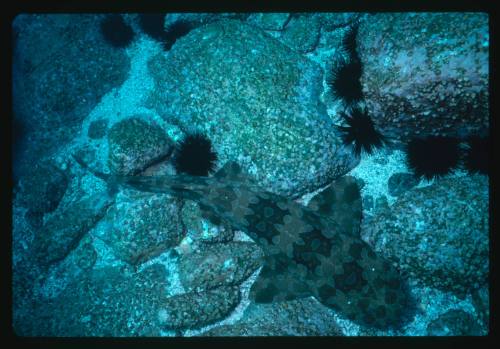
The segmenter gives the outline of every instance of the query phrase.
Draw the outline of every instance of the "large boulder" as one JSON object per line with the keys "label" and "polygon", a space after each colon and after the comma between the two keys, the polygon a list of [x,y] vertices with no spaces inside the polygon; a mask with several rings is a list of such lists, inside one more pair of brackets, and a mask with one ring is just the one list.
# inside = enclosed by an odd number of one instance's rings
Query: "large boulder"
{"label": "large boulder", "polygon": [[128,271],[119,268],[109,267],[94,270],[89,274],[70,283],[62,293],[53,299],[41,301],[28,319],[24,319],[15,330],[18,335],[33,336],[79,337],[84,336],[123,336],[127,337],[142,336],[160,336],[160,329],[156,310],[160,308],[165,299],[167,271],[163,265],[154,264],[140,272],[132,274]]}
{"label": "large boulder", "polygon": [[130,60],[125,50],[112,47],[104,39],[99,28],[103,15],[81,14],[21,14],[14,19],[13,24],[14,41],[13,60],[13,107],[15,118],[27,126],[23,136],[30,140],[26,143],[25,152],[18,154],[22,160],[19,164],[21,173],[35,160],[55,151],[68,142],[80,131],[82,121],[101,99],[104,95],[125,81],[130,67]]}
{"label": "large boulder", "polygon": [[59,168],[53,163],[49,161],[43,161],[35,164],[20,180],[18,193],[19,197],[19,203],[31,212],[41,214],[51,212],[56,209],[66,190],[68,185],[68,179],[65,172]]}
{"label": "large boulder", "polygon": [[183,13],[166,13],[164,20],[164,29],[168,32],[172,26],[179,22],[183,23],[187,23],[191,28],[195,28],[210,23],[226,19],[232,19],[244,21],[251,15],[247,13],[193,13],[185,12]]}
{"label": "large boulder", "polygon": [[319,19],[321,24],[324,31],[333,31],[339,28],[345,27],[345,26],[349,25],[355,21],[358,20],[361,15],[360,13],[352,12],[344,12],[340,13],[336,12],[321,12],[314,15]]}
{"label": "large boulder", "polygon": [[248,22],[264,30],[281,31],[286,25],[290,19],[290,13],[252,13],[247,19]]}
{"label": "large boulder", "polygon": [[489,71],[488,67],[489,53],[488,15],[484,13],[381,13],[369,17],[361,23],[357,38],[359,55],[363,65],[361,81],[367,108],[376,126],[384,135],[392,137],[397,141],[403,142],[410,136],[421,136],[438,135],[463,137],[473,134],[486,134],[489,126],[488,85]]}
{"label": "large boulder", "polygon": [[149,69],[155,83],[155,88],[150,97],[148,105],[169,122],[174,123],[186,131],[196,128],[210,137],[222,165],[229,160],[236,160],[256,180],[271,191],[285,195],[297,196],[325,185],[354,167],[358,162],[346,148],[342,147],[319,96],[322,91],[322,70],[317,64],[303,57],[261,30],[238,21],[224,20],[195,29],[178,40],[166,56],[163,52],[149,61]]}
{"label": "large boulder", "polygon": [[149,123],[137,117],[131,117],[114,124],[110,129],[108,133],[109,154],[108,163],[112,172],[125,175],[135,174],[143,170],[148,166],[165,157],[172,151],[172,142],[163,129],[159,126],[153,123]]}
{"label": "large boulder", "polygon": [[267,304],[251,304],[245,311],[241,319],[233,324],[216,327],[203,333],[202,336],[343,336],[342,331],[336,322],[330,310],[322,305],[312,297],[290,301]]}
{"label": "large boulder", "polygon": [[220,286],[227,285],[238,285],[243,281],[262,264],[263,254],[261,250],[255,243],[247,242],[236,242],[212,244],[201,244],[200,248],[188,254],[182,256],[179,265],[179,275],[183,286],[187,289],[209,289]]}
{"label": "large boulder", "polygon": [[177,246],[184,236],[184,228],[180,219],[180,209],[178,200],[168,195],[161,194],[135,193],[131,191],[127,191],[118,195],[116,203],[108,211],[104,221],[108,228],[100,232],[99,236],[110,246],[116,256],[127,263],[134,264],[142,263],[162,253],[168,249]]}
{"label": "large boulder", "polygon": [[195,292],[196,291],[175,295],[166,299],[158,312],[158,318],[160,325],[167,329],[193,329],[202,327],[221,320],[228,316],[240,301],[240,292],[237,287],[223,286],[211,290]]}
{"label": "large boulder", "polygon": [[48,219],[40,230],[36,232],[34,239],[35,252],[41,265],[47,266],[61,260],[67,256],[70,251],[77,247],[81,239],[105,214],[107,209],[112,203],[109,197],[104,194],[100,195],[93,195],[71,203],[63,207],[58,208]]}
{"label": "large boulder", "polygon": [[479,323],[474,318],[471,314],[459,309],[452,309],[441,315],[427,325],[427,335],[432,336],[477,336],[484,335]]}
{"label": "large boulder", "polygon": [[229,223],[215,216],[210,217],[210,219],[204,217],[204,213],[203,212],[195,201],[187,200],[183,202],[181,215],[181,219],[186,229],[186,235],[192,240],[208,243],[228,242],[233,240],[235,232]]}
{"label": "large boulder", "polygon": [[413,189],[403,193],[390,208],[381,209],[370,219],[364,219],[362,225],[362,235],[376,250],[397,264],[399,268],[427,285],[462,295],[483,285],[487,281],[489,265],[488,212],[488,177],[481,175],[444,178],[427,187]]}
{"label": "large boulder", "polygon": [[321,26],[320,20],[314,16],[299,16],[301,17],[294,16],[288,23],[282,34],[281,41],[294,50],[300,53],[305,53],[313,51],[318,44],[320,36]]}

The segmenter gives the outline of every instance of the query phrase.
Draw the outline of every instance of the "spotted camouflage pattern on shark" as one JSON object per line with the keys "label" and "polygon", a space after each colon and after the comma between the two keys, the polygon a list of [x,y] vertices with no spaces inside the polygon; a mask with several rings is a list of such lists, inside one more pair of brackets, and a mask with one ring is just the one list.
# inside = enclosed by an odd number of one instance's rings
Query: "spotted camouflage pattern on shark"
{"label": "spotted camouflage pattern on shark", "polygon": [[[141,191],[166,193],[197,202],[208,217],[219,217],[250,236],[265,252],[264,265],[250,292],[250,298],[261,303],[281,301],[313,296],[323,304],[336,310],[346,317],[360,324],[377,328],[398,327],[408,303],[408,298],[397,270],[387,261],[374,253],[368,244],[361,240],[358,234],[361,217],[361,200],[358,187],[353,177],[343,177],[313,198],[307,207],[285,197],[265,191],[241,173],[240,168],[235,162],[229,162],[212,177],[196,177],[185,175],[152,177],[148,176],[123,176],[109,175],[90,170],[97,176],[103,179],[113,186],[120,185]],[[88,168],[80,159],[76,160],[83,166]]]}

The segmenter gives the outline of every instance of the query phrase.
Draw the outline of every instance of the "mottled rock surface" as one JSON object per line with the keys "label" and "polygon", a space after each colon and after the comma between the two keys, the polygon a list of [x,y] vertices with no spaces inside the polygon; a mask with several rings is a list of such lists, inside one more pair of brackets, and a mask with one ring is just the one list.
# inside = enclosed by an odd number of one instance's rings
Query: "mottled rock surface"
{"label": "mottled rock surface", "polygon": [[313,298],[305,298],[292,301],[282,302],[270,304],[251,304],[245,311],[242,318],[234,324],[216,327],[202,334],[202,336],[342,336],[343,334],[340,328],[336,323],[331,313]]}
{"label": "mottled rock surface", "polygon": [[481,330],[480,326],[474,319],[472,315],[462,310],[452,309],[441,315],[436,319],[430,322],[427,327],[427,335],[432,336],[473,336],[484,335]]}
{"label": "mottled rock surface", "polygon": [[312,17],[302,17],[294,17],[290,20],[282,34],[282,41],[288,46],[300,53],[306,53],[314,50],[318,44],[321,26],[319,19]]}
{"label": "mottled rock surface", "polygon": [[39,261],[41,265],[48,265],[56,262],[66,257],[69,252],[77,246],[80,240],[105,214],[107,209],[111,204],[110,199],[104,194],[102,195],[93,195],[71,203],[64,207],[61,207],[50,216],[41,229],[35,233],[35,250]]}
{"label": "mottled rock surface", "polygon": [[160,126],[149,123],[137,117],[132,117],[114,124],[108,132],[109,152],[109,159],[108,163],[111,170],[115,173],[125,175],[134,174],[139,172],[155,162],[167,156],[172,149],[172,142]]}
{"label": "mottled rock surface", "polygon": [[131,264],[138,264],[146,261],[177,245],[184,236],[184,229],[179,218],[180,212],[179,201],[167,195],[157,194],[127,192],[119,195],[115,204],[109,209],[105,219],[108,228],[103,231],[101,237],[111,248],[118,258]]}
{"label": "mottled rock surface", "polygon": [[247,19],[248,22],[264,30],[270,30],[277,31],[282,30],[288,22],[290,17],[290,13],[252,13]]}
{"label": "mottled rock surface", "polygon": [[26,322],[29,322],[29,318],[33,311],[35,298],[34,286],[37,280],[43,272],[30,255],[28,255],[24,249],[18,247],[18,242],[13,240],[13,246],[12,281],[11,287],[12,287],[12,325],[17,335],[22,328],[27,325]]}
{"label": "mottled rock surface", "polygon": [[125,82],[130,66],[130,61],[124,50],[111,47],[104,39],[100,31],[100,22],[103,15],[81,14],[21,14],[14,19],[13,26],[14,42],[13,59],[13,107],[16,118],[22,119],[27,126],[25,137],[29,139],[26,150],[22,155],[21,167],[28,166],[35,160],[55,151],[73,138],[80,130],[82,121],[106,93]]}
{"label": "mottled rock surface", "polygon": [[92,139],[100,139],[104,137],[107,133],[108,127],[108,120],[106,119],[97,119],[99,120],[92,121],[89,126],[88,131],[88,137]]}
{"label": "mottled rock surface", "polygon": [[96,262],[97,258],[97,253],[88,234],[82,238],[79,245],[74,251],[74,259],[75,263],[80,269],[84,271],[88,271],[92,269]]}
{"label": "mottled rock surface", "polygon": [[64,194],[68,185],[68,179],[64,171],[60,169],[53,163],[49,161],[37,162],[21,179],[18,193],[19,197],[19,203],[23,206],[27,208],[29,212],[38,213],[47,213],[55,210]]}
{"label": "mottled rock surface", "polygon": [[322,70],[317,64],[303,57],[264,32],[238,21],[224,20],[198,28],[178,40],[167,56],[158,54],[149,63],[149,70],[155,82],[155,89],[149,99],[148,105],[156,110],[163,118],[185,130],[196,128],[207,134],[211,140],[221,165],[230,160],[238,161],[246,171],[263,186],[280,194],[296,196],[319,187],[344,174],[359,162],[341,143],[335,134],[325,109],[319,98],[322,88]]}
{"label": "mottled rock surface", "polygon": [[362,206],[363,210],[367,211],[371,211],[374,207],[374,201],[372,196],[370,195],[367,195],[363,196]]}
{"label": "mottled rock surface", "polygon": [[226,19],[232,19],[244,21],[252,15],[248,13],[168,13],[165,17],[165,21],[164,26],[165,30],[168,30],[170,26],[177,22],[181,22],[188,23],[193,29],[200,26],[210,23],[215,22]]}
{"label": "mottled rock surface", "polygon": [[233,240],[234,235],[234,231],[230,225],[222,220],[218,217],[211,217],[206,219],[203,217],[203,213],[196,202],[192,201],[184,201],[182,207],[181,219],[187,231],[186,235],[193,239],[207,243],[212,243],[227,242]]}
{"label": "mottled rock surface", "polygon": [[346,26],[350,24],[356,20],[360,17],[360,13],[345,12],[343,13],[317,13],[315,16],[319,19],[322,26],[323,30],[328,31],[332,31],[338,28]]}
{"label": "mottled rock surface", "polygon": [[56,336],[60,337],[101,336],[111,337],[116,336],[160,336],[160,329],[157,316],[157,310],[165,300],[166,268],[159,264],[155,264],[136,274],[130,274],[122,269],[110,267],[95,270],[90,274],[71,283],[57,298],[40,303],[33,313],[31,321],[24,321],[20,327],[15,329],[17,334],[31,336]]}
{"label": "mottled rock surface", "polygon": [[236,242],[212,244],[201,244],[200,248],[192,252],[181,257],[179,266],[180,274],[180,279],[185,289],[209,289],[224,285],[238,285],[254,272],[262,263],[263,252],[255,243],[234,241]]}
{"label": "mottled rock surface", "polygon": [[472,301],[475,310],[478,315],[478,317],[482,323],[483,327],[488,328],[489,330],[490,323],[489,319],[490,315],[490,293],[488,287],[490,285],[485,285],[479,289],[472,292]]}
{"label": "mottled rock surface", "polygon": [[463,177],[438,179],[430,186],[410,190],[405,193],[388,209],[377,210],[373,219],[364,219],[362,226],[362,237],[389,259],[397,263],[400,268],[428,285],[459,294],[464,294],[483,285],[488,275],[489,256],[488,221],[488,177],[480,175],[472,175]]}
{"label": "mottled rock surface", "polygon": [[158,318],[161,325],[168,329],[192,329],[201,327],[223,319],[236,307],[240,300],[240,294],[237,287],[220,287],[215,289],[206,291],[184,293],[167,298],[158,312]]}
{"label": "mottled rock surface", "polygon": [[408,136],[419,136],[438,135],[463,137],[474,134],[484,134],[488,129],[489,124],[488,101],[488,49],[488,15],[481,13],[379,13],[369,17],[361,23],[357,37],[359,54],[363,65],[361,81],[367,108],[376,126],[384,134],[404,143]]}
{"label": "mottled rock surface", "polygon": [[409,173],[395,173],[391,175],[388,181],[388,191],[390,195],[395,196],[399,196],[412,188],[418,184],[419,180],[413,175]]}

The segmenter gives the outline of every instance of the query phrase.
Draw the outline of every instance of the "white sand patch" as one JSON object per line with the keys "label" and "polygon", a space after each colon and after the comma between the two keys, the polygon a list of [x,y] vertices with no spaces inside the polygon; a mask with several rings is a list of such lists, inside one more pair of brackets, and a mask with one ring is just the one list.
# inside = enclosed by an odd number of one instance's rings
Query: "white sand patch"
{"label": "white sand patch", "polygon": [[253,273],[240,285],[240,289],[241,301],[228,317],[216,323],[194,330],[186,330],[183,335],[186,337],[198,336],[202,333],[207,331],[213,328],[218,327],[224,325],[231,325],[235,323],[241,319],[245,310],[250,304],[249,296],[250,288],[257,278],[261,270],[261,267]]}
{"label": "white sand patch", "polygon": [[392,174],[400,172],[409,172],[405,163],[405,156],[403,152],[398,150],[388,151],[386,147],[381,149],[377,149],[370,155],[362,153],[360,164],[347,174],[363,180],[365,184],[361,191],[362,196],[370,195],[375,199],[383,195],[386,196],[390,205],[395,201],[395,197],[390,196],[388,192],[388,180]]}

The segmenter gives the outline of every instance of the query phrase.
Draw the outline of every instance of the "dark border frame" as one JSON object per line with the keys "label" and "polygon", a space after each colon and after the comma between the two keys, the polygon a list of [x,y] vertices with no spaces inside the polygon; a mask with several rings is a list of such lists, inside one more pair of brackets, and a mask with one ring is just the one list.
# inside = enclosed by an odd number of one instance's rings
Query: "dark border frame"
{"label": "dark border frame", "polygon": [[[12,59],[12,21],[18,13],[88,13],[117,12],[123,13],[144,12],[391,12],[488,12],[490,20],[489,26],[490,32],[489,86],[490,96],[490,136],[496,135],[496,122],[492,115],[496,115],[497,107],[493,86],[496,71],[494,63],[497,57],[494,53],[496,47],[495,26],[497,16],[494,10],[494,2],[481,0],[469,1],[404,1],[359,1],[309,0],[300,2],[256,1],[218,1],[194,2],[187,0],[173,2],[169,0],[116,0],[112,1],[100,0],[16,0],[10,7],[1,11],[2,39],[3,43],[2,47],[7,47],[6,61],[2,68],[7,93],[1,105],[3,117],[1,131],[3,132],[2,173],[5,177],[2,195],[2,211],[6,216],[4,221],[8,227],[4,233],[7,237],[4,245],[3,281],[5,291],[2,308],[2,336],[14,347],[35,347],[65,348],[73,346],[87,347],[115,347],[119,348],[142,347],[147,348],[152,347],[173,348],[188,346],[204,347],[225,345],[230,346],[291,345],[316,345],[337,347],[350,346],[380,346],[385,348],[398,347],[422,347],[435,346],[441,348],[462,345],[469,347],[485,346],[496,340],[497,333],[496,310],[496,297],[498,289],[496,285],[496,262],[495,249],[496,245],[495,188],[496,169],[493,165],[494,155],[490,159],[490,270],[490,332],[488,336],[480,337],[281,337],[247,338],[243,337],[193,338],[43,338],[17,337],[12,328],[12,279],[11,270],[12,184],[11,131],[12,113],[12,77],[11,73]],[[495,148],[492,144],[492,154]]]}

